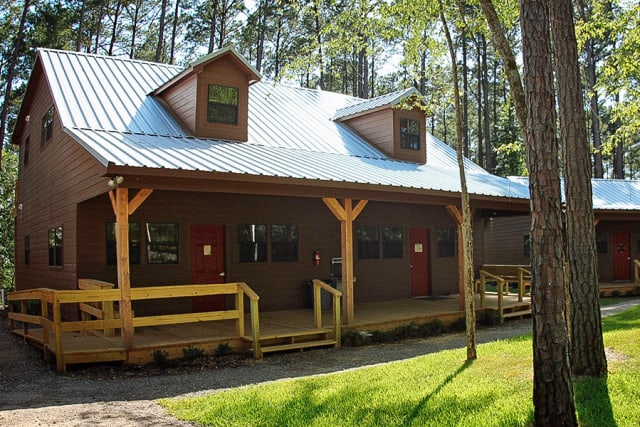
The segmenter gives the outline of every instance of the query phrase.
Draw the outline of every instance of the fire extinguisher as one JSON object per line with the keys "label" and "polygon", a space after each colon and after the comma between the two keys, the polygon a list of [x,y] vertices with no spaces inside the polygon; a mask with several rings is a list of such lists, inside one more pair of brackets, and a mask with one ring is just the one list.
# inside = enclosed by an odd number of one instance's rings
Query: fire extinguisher
{"label": "fire extinguisher", "polygon": [[320,252],[317,250],[316,249],[313,253],[313,257],[312,261],[314,266],[319,266],[321,257],[320,256]]}

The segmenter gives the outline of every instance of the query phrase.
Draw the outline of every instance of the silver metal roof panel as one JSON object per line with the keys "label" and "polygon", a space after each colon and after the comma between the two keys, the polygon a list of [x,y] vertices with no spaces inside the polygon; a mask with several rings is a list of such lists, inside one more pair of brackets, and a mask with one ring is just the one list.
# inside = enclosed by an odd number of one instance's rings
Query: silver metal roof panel
{"label": "silver metal roof panel", "polygon": [[350,116],[385,106],[394,106],[410,96],[419,92],[414,88],[409,88],[365,100],[354,97],[355,101],[350,105],[336,110],[332,118],[334,120],[338,120]]}

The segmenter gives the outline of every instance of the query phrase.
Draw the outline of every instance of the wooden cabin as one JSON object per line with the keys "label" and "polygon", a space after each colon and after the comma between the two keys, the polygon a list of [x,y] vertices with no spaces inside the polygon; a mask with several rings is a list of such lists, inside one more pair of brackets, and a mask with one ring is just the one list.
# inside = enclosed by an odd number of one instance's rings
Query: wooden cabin
{"label": "wooden cabin", "polygon": [[[342,291],[344,324],[354,322],[353,304],[460,292],[458,244],[460,189],[455,152],[427,133],[419,93],[412,88],[369,100],[262,81],[259,73],[230,46],[204,57],[185,68],[127,59],[46,49],[40,49],[11,140],[21,149],[16,210],[16,290],[36,288],[77,289],[79,279],[101,280],[127,287],[233,282],[246,282],[260,297],[260,310],[281,310],[310,307],[312,278],[330,281]],[[482,265],[486,248],[482,219],[493,211],[526,212],[529,205],[526,185],[491,175],[471,162],[467,162],[467,179],[475,218],[475,263]],[[202,301],[188,299],[133,303],[133,313],[197,311],[208,305],[228,305],[230,300]]]}

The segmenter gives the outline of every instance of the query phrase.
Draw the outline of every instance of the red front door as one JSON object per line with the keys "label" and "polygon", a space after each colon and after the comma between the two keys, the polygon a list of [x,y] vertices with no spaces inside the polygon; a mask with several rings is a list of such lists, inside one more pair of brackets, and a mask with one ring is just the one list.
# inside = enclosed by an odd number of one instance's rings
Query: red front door
{"label": "red front door", "polygon": [[[216,284],[225,282],[224,261],[224,227],[215,225],[193,225],[191,228],[191,280],[193,284]],[[213,296],[195,297],[192,300],[192,307],[194,312],[224,310],[224,295]]]}
{"label": "red front door", "polygon": [[425,296],[430,294],[430,280],[429,263],[430,259],[429,248],[429,230],[425,229],[410,229],[410,246],[409,250],[410,256],[410,270],[411,292],[411,297]]}
{"label": "red front door", "polygon": [[630,235],[626,232],[618,232],[614,234],[614,259],[613,261],[614,265],[613,280],[631,280],[630,267]]}

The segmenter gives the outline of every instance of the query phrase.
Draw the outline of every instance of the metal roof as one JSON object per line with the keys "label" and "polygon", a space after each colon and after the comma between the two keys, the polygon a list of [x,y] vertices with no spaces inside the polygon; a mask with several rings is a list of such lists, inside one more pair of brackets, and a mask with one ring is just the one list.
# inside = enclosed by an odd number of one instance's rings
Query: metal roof
{"label": "metal roof", "polygon": [[370,99],[364,100],[358,98],[350,105],[336,110],[332,118],[334,120],[339,120],[354,115],[386,106],[395,106],[405,99],[414,94],[419,94],[416,88],[408,88]]}
{"label": "metal roof", "polygon": [[[591,180],[592,184],[593,210],[640,210],[640,181],[634,180],[604,179],[598,179],[594,178]],[[510,181],[525,185],[528,190],[529,177],[508,177]],[[565,202],[564,184],[564,180],[561,178],[561,191],[562,201]],[[527,198],[529,196],[527,189]]]}
{"label": "metal roof", "polygon": [[[244,143],[190,137],[165,108],[151,93],[180,73],[182,68],[126,59],[44,49],[39,54],[64,130],[105,166],[110,165],[227,173],[324,181],[455,192],[460,191],[456,152],[429,134],[427,141],[427,164],[416,164],[389,159],[344,124],[331,120],[337,110],[356,104],[367,105],[367,101],[334,93],[260,82],[250,86],[248,142]],[[472,194],[527,199],[529,190],[524,186],[490,174],[468,160],[466,166],[469,190]],[[397,93],[384,102],[401,95]]]}

